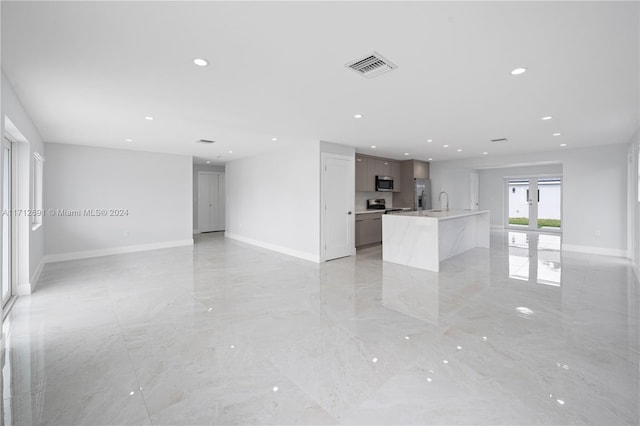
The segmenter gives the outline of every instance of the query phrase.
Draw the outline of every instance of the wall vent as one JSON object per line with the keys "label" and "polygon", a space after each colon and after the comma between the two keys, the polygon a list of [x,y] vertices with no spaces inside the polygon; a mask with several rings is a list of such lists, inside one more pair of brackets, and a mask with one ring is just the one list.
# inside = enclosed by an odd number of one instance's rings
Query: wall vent
{"label": "wall vent", "polygon": [[216,142],[212,140],[203,139],[199,139],[201,140],[195,141],[199,143],[212,144]]}
{"label": "wall vent", "polygon": [[506,138],[498,138],[496,139],[491,139],[491,142],[498,143],[508,142],[508,139]]}
{"label": "wall vent", "polygon": [[373,78],[397,68],[397,66],[376,52],[374,52],[359,59],[346,63],[344,66],[351,69],[355,72],[367,78]]}

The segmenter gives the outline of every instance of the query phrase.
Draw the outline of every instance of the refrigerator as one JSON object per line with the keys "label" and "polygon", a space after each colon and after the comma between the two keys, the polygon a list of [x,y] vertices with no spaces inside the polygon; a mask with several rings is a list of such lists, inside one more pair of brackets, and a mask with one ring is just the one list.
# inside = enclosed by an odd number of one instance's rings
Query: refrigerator
{"label": "refrigerator", "polygon": [[415,178],[414,181],[414,204],[413,206],[414,210],[429,210],[432,208],[431,191],[431,183],[429,179],[419,179]]}

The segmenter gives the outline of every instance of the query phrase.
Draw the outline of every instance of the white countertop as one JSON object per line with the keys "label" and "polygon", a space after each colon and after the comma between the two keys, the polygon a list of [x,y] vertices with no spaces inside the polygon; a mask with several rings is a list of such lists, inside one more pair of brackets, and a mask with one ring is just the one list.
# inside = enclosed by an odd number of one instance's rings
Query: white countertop
{"label": "white countertop", "polygon": [[[362,214],[379,213],[383,213],[387,210],[397,209],[398,208],[390,207],[389,208],[382,210],[384,209],[375,209],[360,211],[356,211],[355,214]],[[404,207],[406,208],[401,208],[401,209],[409,211],[412,210],[410,207]]]}
{"label": "white countertop", "polygon": [[480,214],[489,213],[489,210],[424,210],[420,211],[401,212],[395,213],[394,212],[393,216],[397,216],[420,217],[436,219],[441,220],[446,220],[475,215]]}

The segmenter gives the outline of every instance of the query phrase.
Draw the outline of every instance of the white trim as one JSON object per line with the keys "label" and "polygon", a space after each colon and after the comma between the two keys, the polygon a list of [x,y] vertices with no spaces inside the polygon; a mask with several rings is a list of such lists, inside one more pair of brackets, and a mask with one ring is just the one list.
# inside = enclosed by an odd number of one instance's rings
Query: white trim
{"label": "white trim", "polygon": [[38,265],[31,278],[29,282],[25,282],[19,283],[16,287],[16,294],[19,296],[23,296],[32,294],[35,289],[46,262],[45,263],[44,258]]}
{"label": "white trim", "polygon": [[19,296],[24,296],[32,294],[33,289],[32,286],[30,282],[25,282],[27,283],[19,283],[16,287],[16,295]]}
{"label": "white trim", "polygon": [[349,241],[350,248],[350,252],[348,256],[356,256],[355,238],[355,172],[355,155],[346,155],[327,152],[321,152],[320,159],[320,233],[319,262],[324,262],[328,260],[332,260],[335,258],[327,259],[326,253],[327,235],[326,212],[325,208],[326,192],[331,190],[331,188],[326,188],[325,181],[325,169],[327,159],[332,159],[349,162],[349,171],[351,178],[347,185],[352,187],[351,192],[354,196],[350,200],[349,210],[354,213],[351,216],[351,225]]}
{"label": "white trim", "polygon": [[[31,153],[31,146],[29,142],[13,123],[8,116],[4,114],[4,137],[14,144],[12,149],[13,153],[13,209],[30,210]],[[32,289],[29,266],[31,257],[30,252],[31,237],[30,233],[31,227],[30,216],[19,216],[13,219],[13,247],[12,251],[13,261],[12,281],[13,285],[12,292],[16,295],[26,295],[31,294]]]}
{"label": "white trim", "polygon": [[[12,295],[8,301],[7,302],[3,310],[2,311],[2,319],[4,322],[4,320],[7,316],[11,310],[18,298],[16,295]],[[4,350],[4,338],[2,341],[2,350]]]}
{"label": "white trim", "polygon": [[224,237],[257,246],[263,248],[281,253],[306,260],[316,263],[321,263],[319,256],[277,245],[271,244],[238,235],[233,233],[225,232]]}
{"label": "white trim", "polygon": [[177,247],[193,245],[193,239],[188,239],[186,240],[168,241],[164,242],[127,246],[117,247],[104,249],[83,251],[57,254],[44,256],[43,263],[50,263],[71,260],[81,259],[113,255],[152,250]]}
{"label": "white trim", "polygon": [[502,230],[506,230],[505,229],[504,225],[499,225],[491,224],[490,227],[490,229]]}
{"label": "white trim", "polygon": [[31,291],[35,290],[36,287],[40,278],[40,276],[43,270],[45,263],[42,259],[33,274],[30,281],[31,289]]}
{"label": "white trim", "polygon": [[[195,207],[196,209],[197,222],[198,230],[194,229],[194,234],[203,232],[199,230],[200,214],[199,216],[200,204],[200,185],[201,177],[205,175],[216,175],[220,180],[220,176],[227,176],[225,172],[211,171],[205,171],[201,170],[197,172],[196,186],[196,190],[197,202]],[[210,231],[204,231],[207,232],[217,232],[225,230],[223,229],[215,229]],[[224,202],[226,207],[226,192],[224,192],[223,202]],[[226,226],[226,213],[225,215],[225,222],[221,223],[223,228]],[[220,199],[220,185],[218,188],[218,195]],[[225,178],[225,186],[226,184],[226,177]],[[217,184],[219,185],[219,179]]]}
{"label": "white trim", "polygon": [[568,244],[562,243],[562,251],[568,251],[582,253],[601,255],[610,256],[621,257],[626,258],[626,250],[618,249],[614,249],[599,247],[587,246]]}

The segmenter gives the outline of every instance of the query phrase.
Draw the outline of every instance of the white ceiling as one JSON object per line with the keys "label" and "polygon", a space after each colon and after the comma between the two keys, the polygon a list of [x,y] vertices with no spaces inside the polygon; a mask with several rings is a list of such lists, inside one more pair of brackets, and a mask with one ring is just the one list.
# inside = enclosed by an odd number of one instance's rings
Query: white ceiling
{"label": "white ceiling", "polygon": [[[184,154],[219,163],[312,140],[323,140],[354,146],[360,152],[400,159],[413,158],[439,160],[482,156],[558,149],[561,142],[570,148],[628,142],[639,123],[639,2],[342,2],[2,2],[2,66],[45,141]],[[367,80],[343,65],[375,50],[399,66],[395,71]],[[210,60],[209,67],[196,67],[191,60],[200,57]],[[516,67],[528,67],[527,73],[514,77],[509,72]],[[509,143],[498,145],[488,140],[507,136]],[[212,146],[194,143],[201,138],[216,140]]]}

